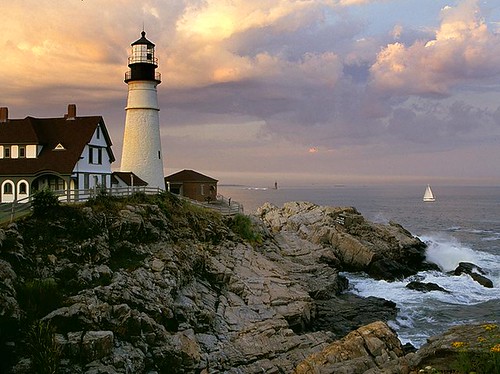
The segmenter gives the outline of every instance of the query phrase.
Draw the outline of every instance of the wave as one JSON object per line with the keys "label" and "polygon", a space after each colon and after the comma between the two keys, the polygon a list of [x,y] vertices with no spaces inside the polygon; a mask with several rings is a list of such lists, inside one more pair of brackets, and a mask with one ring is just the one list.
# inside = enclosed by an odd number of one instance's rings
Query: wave
{"label": "wave", "polygon": [[[419,238],[428,244],[427,255],[427,260],[438,265],[442,271],[428,271],[420,272],[416,275],[399,281],[391,282],[373,279],[364,274],[345,274],[349,281],[350,286],[348,291],[363,297],[373,296],[393,301],[397,304],[398,312],[397,318],[389,323],[396,330],[402,343],[408,342],[418,347],[425,343],[428,337],[439,333],[456,324],[489,320],[495,320],[494,312],[488,312],[487,305],[496,305],[500,299],[500,256],[494,254],[478,251],[463,245],[455,238],[440,234],[435,234]],[[482,286],[466,274],[455,276],[448,273],[456,268],[460,262],[470,262],[479,266],[487,272],[486,276],[494,282],[494,288],[487,288]],[[405,286],[412,280],[417,280],[421,282],[438,284],[450,293],[438,291],[424,292],[409,289]]]}

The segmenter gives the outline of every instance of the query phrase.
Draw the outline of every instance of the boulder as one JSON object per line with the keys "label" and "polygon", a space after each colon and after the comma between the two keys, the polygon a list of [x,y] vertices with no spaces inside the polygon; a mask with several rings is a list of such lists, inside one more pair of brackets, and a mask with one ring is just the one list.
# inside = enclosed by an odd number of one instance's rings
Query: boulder
{"label": "boulder", "polygon": [[444,293],[449,293],[451,292],[443,288],[435,283],[429,282],[428,283],[424,282],[414,281],[410,281],[406,286],[406,288],[423,292],[437,291],[446,292]]}
{"label": "boulder", "polygon": [[58,334],[56,340],[68,357],[72,357],[85,362],[90,362],[107,356],[112,352],[114,344],[114,336],[112,331],[81,331],[77,332],[69,332],[66,336]]}
{"label": "boulder", "polygon": [[330,344],[325,348],[319,352],[311,355],[297,365],[293,374],[340,373],[351,374],[364,373],[371,369],[377,369],[404,355],[403,348],[395,333],[383,322],[378,321],[359,328],[341,339]]}
{"label": "boulder", "polygon": [[458,267],[454,271],[454,275],[468,274],[474,280],[483,286],[489,288],[493,288],[493,282],[489,278],[485,277],[485,273],[483,269],[476,265],[472,263],[464,262],[460,262]]}

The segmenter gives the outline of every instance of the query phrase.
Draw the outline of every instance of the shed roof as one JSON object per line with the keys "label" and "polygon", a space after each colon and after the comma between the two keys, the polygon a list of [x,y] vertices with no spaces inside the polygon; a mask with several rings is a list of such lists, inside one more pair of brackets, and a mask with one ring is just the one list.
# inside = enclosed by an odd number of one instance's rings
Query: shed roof
{"label": "shed roof", "polygon": [[193,170],[186,169],[170,175],[165,177],[165,182],[208,182],[214,183],[218,182],[218,180],[202,174]]}
{"label": "shed roof", "polygon": [[[127,186],[132,186],[132,181],[134,186],[147,186],[148,184],[147,182],[143,180],[132,172],[113,172],[112,174],[112,178],[118,178],[124,182]],[[132,175],[133,177],[133,182],[132,180]]]}

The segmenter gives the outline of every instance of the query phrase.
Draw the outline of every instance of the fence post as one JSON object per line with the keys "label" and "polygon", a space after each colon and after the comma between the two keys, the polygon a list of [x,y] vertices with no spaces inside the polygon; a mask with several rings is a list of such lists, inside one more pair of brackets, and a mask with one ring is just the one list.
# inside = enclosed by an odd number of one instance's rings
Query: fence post
{"label": "fence post", "polygon": [[14,219],[15,207],[16,201],[18,200],[14,200],[11,204],[11,213],[10,222],[12,223]]}

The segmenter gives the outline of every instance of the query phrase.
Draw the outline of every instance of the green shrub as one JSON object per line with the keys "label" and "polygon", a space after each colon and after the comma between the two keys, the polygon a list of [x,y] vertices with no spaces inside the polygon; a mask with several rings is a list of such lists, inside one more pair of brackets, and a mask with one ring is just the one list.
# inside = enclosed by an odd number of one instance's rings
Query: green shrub
{"label": "green shrub", "polygon": [[58,370],[60,362],[60,349],[55,340],[55,332],[49,322],[48,322],[38,320],[33,323],[28,332],[27,337],[27,348],[31,361],[31,366],[32,372],[40,374],[55,374]]}
{"label": "green shrub", "polygon": [[33,206],[33,214],[36,216],[40,216],[51,212],[59,206],[59,202],[58,198],[54,193],[54,192],[48,189],[45,189],[38,191],[34,194],[32,206]]}
{"label": "green shrub", "polygon": [[260,244],[262,242],[262,238],[259,232],[257,232],[254,225],[249,217],[243,214],[236,214],[232,220],[230,226],[233,232],[237,234],[245,240],[249,241],[252,245],[256,244]]}
{"label": "green shrub", "polygon": [[21,307],[26,313],[27,320],[33,320],[38,319],[44,316],[61,305],[63,297],[56,281],[52,278],[48,278],[44,279],[34,279],[26,282],[18,287],[18,300]]}

